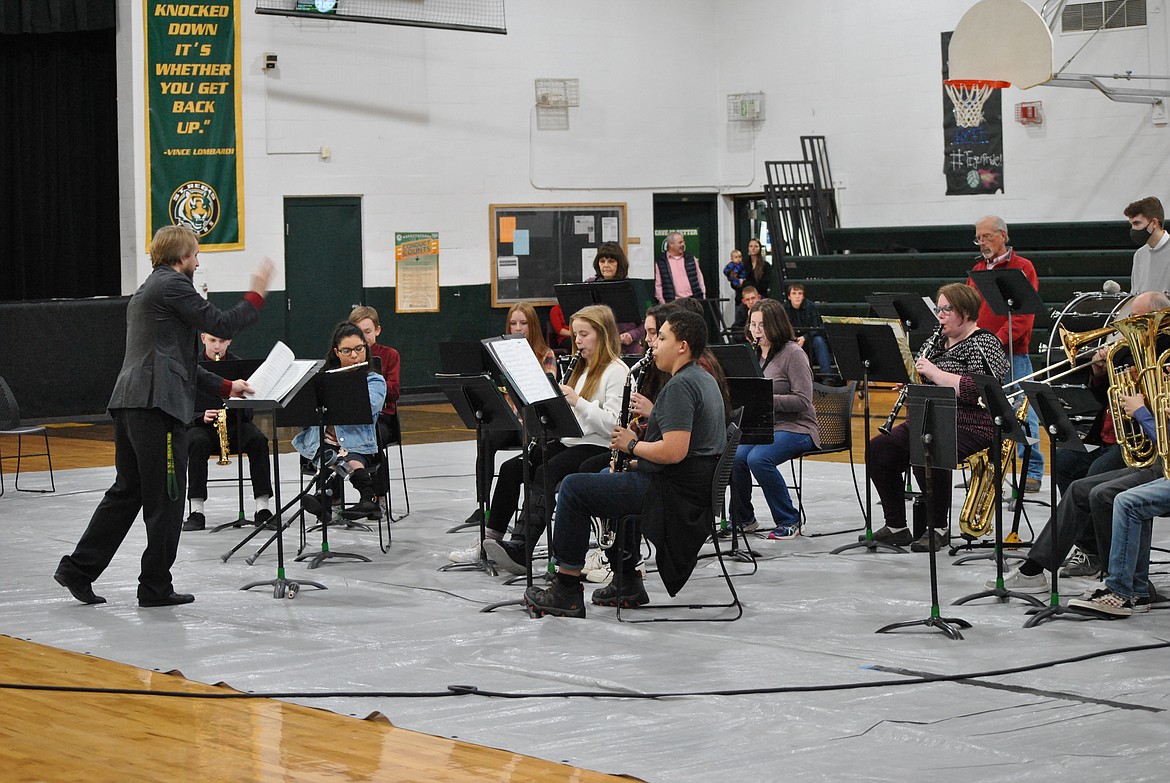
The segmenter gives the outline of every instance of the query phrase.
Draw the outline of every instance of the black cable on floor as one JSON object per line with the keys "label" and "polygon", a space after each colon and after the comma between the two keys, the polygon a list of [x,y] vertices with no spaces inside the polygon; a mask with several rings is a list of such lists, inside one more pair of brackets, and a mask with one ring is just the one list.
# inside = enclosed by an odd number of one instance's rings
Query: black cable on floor
{"label": "black cable on floor", "polygon": [[764,695],[791,693],[809,693],[910,686],[933,683],[972,680],[1028,672],[1120,654],[1170,648],[1170,642],[1162,641],[1155,643],[1115,648],[1070,657],[1006,668],[949,675],[928,675],[889,680],[819,685],[785,686],[695,691],[652,692],[644,693],[600,691],[516,692],[482,690],[472,685],[449,685],[444,691],[400,692],[389,691],[327,692],[288,692],[208,693],[26,684],[22,683],[0,683],[0,690],[145,696],[223,700],[257,699],[408,698],[433,698],[466,695],[511,699],[589,698],[654,700],[672,698],[688,698],[713,696]]}

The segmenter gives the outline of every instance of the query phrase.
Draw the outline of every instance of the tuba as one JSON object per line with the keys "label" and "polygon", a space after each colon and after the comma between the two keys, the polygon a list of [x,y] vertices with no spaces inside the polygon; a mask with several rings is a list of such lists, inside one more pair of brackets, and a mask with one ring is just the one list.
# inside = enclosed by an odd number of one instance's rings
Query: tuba
{"label": "tuba", "polygon": [[[1107,370],[1109,378],[1108,399],[1117,438],[1126,465],[1133,468],[1149,467],[1158,457],[1159,446],[1146,437],[1138,424],[1125,413],[1122,404],[1122,397],[1140,393],[1155,412],[1165,388],[1157,345],[1158,334],[1165,328],[1170,327],[1170,309],[1125,318],[1112,324],[1123,339],[1110,348],[1107,358]],[[1132,364],[1118,367],[1120,360],[1117,354],[1123,346],[1128,347],[1132,355]]]}

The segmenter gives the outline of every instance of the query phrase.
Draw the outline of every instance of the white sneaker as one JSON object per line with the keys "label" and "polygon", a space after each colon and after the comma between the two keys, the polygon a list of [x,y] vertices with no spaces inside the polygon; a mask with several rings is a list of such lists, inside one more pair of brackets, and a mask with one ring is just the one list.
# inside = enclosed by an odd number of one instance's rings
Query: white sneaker
{"label": "white sneaker", "polygon": [[608,561],[603,558],[604,562],[599,566],[590,571],[586,575],[587,581],[591,583],[609,583],[612,579],[613,574]]}
{"label": "white sneaker", "polygon": [[481,560],[480,545],[478,534],[467,548],[450,551],[447,555],[449,561],[453,563],[476,563]]}
{"label": "white sneaker", "polygon": [[593,548],[588,551],[584,565],[581,570],[583,574],[587,574],[596,569],[603,568],[608,568],[608,561],[603,550],[599,548]]}
{"label": "white sneaker", "polygon": [[[1022,575],[1018,569],[1013,569],[1004,579],[1004,589],[1025,594],[1041,594],[1050,592],[1049,582],[1043,573],[1032,576]],[[991,590],[996,588],[996,580],[992,579],[985,582],[985,588]]]}

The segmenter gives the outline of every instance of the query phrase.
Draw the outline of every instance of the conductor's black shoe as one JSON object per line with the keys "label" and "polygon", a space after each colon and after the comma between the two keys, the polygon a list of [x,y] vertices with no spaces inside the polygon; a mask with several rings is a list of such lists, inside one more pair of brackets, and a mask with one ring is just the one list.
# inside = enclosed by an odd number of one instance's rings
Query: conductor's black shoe
{"label": "conductor's black shoe", "polygon": [[92,589],[92,583],[73,571],[63,562],[55,572],[54,579],[71,593],[75,599],[85,604],[93,605],[105,603],[106,599],[95,594]]}
{"label": "conductor's black shoe", "polygon": [[275,530],[277,526],[274,520],[272,511],[268,509],[260,509],[255,513],[254,521],[256,527],[263,527],[271,530]]}
{"label": "conductor's black shoe", "polygon": [[918,552],[938,551],[945,547],[949,541],[949,537],[947,533],[944,529],[935,529],[931,528],[924,532],[922,536],[911,544],[911,551]]}
{"label": "conductor's black shoe", "polygon": [[165,596],[153,598],[147,598],[139,597],[138,602],[140,607],[159,607],[179,605],[191,603],[195,600],[195,596],[191,594],[178,593],[172,592]]}
{"label": "conductor's black shoe", "polygon": [[617,590],[617,576],[607,585],[593,592],[591,598],[593,604],[601,606],[620,606],[624,608],[629,608],[641,606],[648,604],[650,600],[645,590],[643,578],[640,572],[636,571],[632,574],[622,575],[622,591]]}
{"label": "conductor's black shoe", "polygon": [[193,531],[201,531],[205,529],[206,523],[205,515],[200,512],[192,512],[184,522],[182,526],[182,531],[188,532]]}
{"label": "conductor's black shoe", "polygon": [[[873,531],[873,540],[881,543],[902,546],[909,545],[913,539],[911,533],[907,527],[895,528],[884,526],[883,527]],[[864,533],[858,536],[858,540],[864,542],[866,539]]]}
{"label": "conductor's black shoe", "polygon": [[345,509],[341,512],[341,516],[346,520],[371,519],[377,520],[382,518],[382,510],[380,505],[374,500],[363,500]]}
{"label": "conductor's black shoe", "polygon": [[575,588],[567,586],[558,579],[554,579],[548,588],[541,588],[534,585],[526,590],[524,597],[526,606],[537,615],[548,615],[583,618],[586,616],[584,599],[583,586],[578,583]]}

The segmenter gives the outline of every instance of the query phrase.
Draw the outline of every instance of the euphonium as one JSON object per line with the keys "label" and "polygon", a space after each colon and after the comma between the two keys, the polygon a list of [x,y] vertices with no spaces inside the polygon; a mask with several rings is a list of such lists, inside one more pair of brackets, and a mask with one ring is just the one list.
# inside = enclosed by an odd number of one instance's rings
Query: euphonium
{"label": "euphonium", "polygon": [[[1124,338],[1111,347],[1107,356],[1107,370],[1110,381],[1107,394],[1117,439],[1126,465],[1133,468],[1148,467],[1158,458],[1158,446],[1147,438],[1138,424],[1125,413],[1122,404],[1123,397],[1141,393],[1147,402],[1156,405],[1164,386],[1157,348],[1157,337],[1162,328],[1170,323],[1170,309],[1151,313],[1133,316],[1114,322],[1113,327]],[[1122,346],[1128,347],[1132,355],[1132,366],[1118,367],[1118,353]]]}
{"label": "euphonium", "polygon": [[[991,530],[994,523],[995,481],[995,466],[989,462],[991,447],[966,458],[971,476],[967,495],[959,515],[959,527],[962,534],[972,539],[981,538]],[[1009,475],[1012,461],[1016,452],[1016,442],[1009,438],[1003,438],[1000,456],[1000,471],[1001,481]],[[1022,403],[1016,411],[1017,420],[1021,425],[1025,422],[1029,405],[1029,399],[1025,396]]]}

